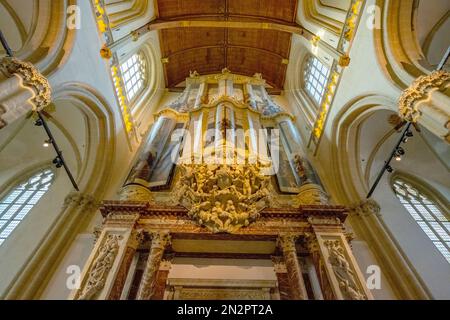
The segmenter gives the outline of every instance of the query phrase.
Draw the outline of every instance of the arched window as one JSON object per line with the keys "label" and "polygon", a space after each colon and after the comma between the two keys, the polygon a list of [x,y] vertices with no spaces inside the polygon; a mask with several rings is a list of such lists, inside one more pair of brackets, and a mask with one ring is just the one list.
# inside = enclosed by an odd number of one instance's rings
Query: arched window
{"label": "arched window", "polygon": [[322,101],[329,75],[330,71],[328,67],[323,64],[320,60],[315,57],[309,57],[306,62],[304,73],[304,87],[310,97],[319,105]]}
{"label": "arched window", "polygon": [[123,63],[122,63],[120,67],[124,85],[128,100],[131,102],[136,96],[144,86],[145,76],[145,61],[142,55],[136,53]]}
{"label": "arched window", "polygon": [[48,190],[54,179],[54,172],[49,168],[34,175],[30,178],[20,183],[14,188],[4,197],[0,201],[0,246],[24,218],[33,207]]}
{"label": "arched window", "polygon": [[447,213],[434,201],[428,196],[424,194],[407,182],[399,178],[396,178],[393,183],[393,188],[398,198],[403,205],[445,258],[450,264],[450,221]]}

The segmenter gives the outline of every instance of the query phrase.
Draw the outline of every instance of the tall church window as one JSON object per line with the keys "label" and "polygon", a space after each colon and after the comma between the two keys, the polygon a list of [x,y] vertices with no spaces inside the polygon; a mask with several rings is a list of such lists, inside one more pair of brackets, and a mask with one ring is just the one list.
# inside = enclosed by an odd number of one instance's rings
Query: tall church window
{"label": "tall church window", "polygon": [[54,172],[50,169],[46,169],[21,182],[5,195],[0,201],[0,245],[4,242],[13,231],[31,210],[41,198],[49,189],[54,179]]}
{"label": "tall church window", "polygon": [[143,88],[145,79],[145,61],[142,55],[136,53],[123,63],[120,66],[126,93],[128,101],[132,101],[141,90]]}
{"label": "tall church window", "polygon": [[393,183],[393,188],[398,198],[402,204],[409,213],[445,258],[450,264],[450,220],[447,212],[439,206],[439,204],[430,197],[419,190],[409,183],[397,177]]}
{"label": "tall church window", "polygon": [[319,105],[322,101],[324,95],[325,89],[329,76],[330,71],[328,67],[323,64],[320,60],[315,57],[309,57],[306,62],[304,74],[304,87],[309,96],[313,99],[315,103]]}

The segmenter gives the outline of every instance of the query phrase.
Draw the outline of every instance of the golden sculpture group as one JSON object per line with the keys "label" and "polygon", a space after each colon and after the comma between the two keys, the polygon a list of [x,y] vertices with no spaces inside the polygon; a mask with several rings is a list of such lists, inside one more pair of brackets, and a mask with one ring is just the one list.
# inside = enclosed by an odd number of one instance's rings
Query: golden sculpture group
{"label": "golden sculpture group", "polygon": [[244,165],[188,164],[181,165],[182,172],[176,196],[178,202],[189,210],[189,215],[199,223],[214,232],[232,232],[255,221],[259,216],[259,211],[270,204],[270,176],[265,176],[262,171],[268,168],[260,163]]}

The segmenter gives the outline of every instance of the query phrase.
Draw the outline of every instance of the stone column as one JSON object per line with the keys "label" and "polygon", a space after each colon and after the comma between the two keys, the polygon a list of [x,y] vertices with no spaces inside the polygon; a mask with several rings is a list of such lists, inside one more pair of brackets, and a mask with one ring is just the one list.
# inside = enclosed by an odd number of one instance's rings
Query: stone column
{"label": "stone column", "polygon": [[164,257],[160,264],[159,269],[157,273],[157,277],[153,296],[150,298],[153,300],[163,300],[164,298],[165,293],[166,289],[166,284],[168,277],[172,264],[173,255],[169,255],[171,256]]}
{"label": "stone column", "polygon": [[279,295],[279,299],[282,300],[291,300],[291,287],[289,283],[289,280],[285,263],[283,257],[272,256],[272,261],[274,266],[274,270],[276,274],[277,278]]}
{"label": "stone column", "polygon": [[104,226],[93,250],[86,264],[81,276],[80,287],[72,292],[71,298],[77,300],[100,300],[113,299],[120,295],[129,265],[129,255],[128,244],[131,244],[134,240],[133,230],[136,222],[140,216],[136,214],[110,214],[106,220]]}
{"label": "stone column", "polygon": [[416,79],[403,93],[399,100],[399,115],[404,119],[408,121],[416,122],[422,125],[437,136],[449,143],[450,143],[450,97],[444,93],[450,86],[450,73],[445,70],[431,72],[431,74],[422,76]]}
{"label": "stone column", "polygon": [[142,242],[144,237],[142,236],[144,235],[142,230],[133,230],[128,240],[123,258],[114,282],[113,286],[109,295],[108,300],[120,300],[130,268],[137,249]]}
{"label": "stone column", "polygon": [[51,88],[47,79],[39,73],[39,72],[31,63],[21,61],[15,58],[5,57],[0,60],[0,129],[13,122],[30,111],[40,111],[50,104],[51,100]]}
{"label": "stone column", "polygon": [[291,288],[291,298],[294,300],[307,300],[308,298],[306,288],[304,283],[301,269],[299,264],[296,250],[295,245],[296,240],[298,236],[290,234],[283,234],[278,237],[277,244],[279,246],[283,253],[289,281]]}
{"label": "stone column", "polygon": [[311,217],[307,220],[311,225],[314,232],[307,236],[308,247],[312,256],[321,285],[324,299],[328,300],[332,299],[341,300],[371,300],[373,298],[369,290],[367,289],[365,280],[357,264],[350,247],[342,225],[338,218],[329,218]]}
{"label": "stone column", "polygon": [[157,272],[163,256],[165,248],[170,244],[171,238],[168,232],[156,232],[152,234],[152,241],[150,250],[148,258],[146,265],[138,291],[136,300],[150,300],[154,293],[156,282],[156,278]]}

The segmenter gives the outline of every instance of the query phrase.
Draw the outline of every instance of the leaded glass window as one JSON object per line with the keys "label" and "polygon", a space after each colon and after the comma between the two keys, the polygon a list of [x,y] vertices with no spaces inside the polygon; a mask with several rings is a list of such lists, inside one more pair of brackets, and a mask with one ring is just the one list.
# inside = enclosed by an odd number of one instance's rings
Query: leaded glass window
{"label": "leaded glass window", "polygon": [[34,175],[25,181],[20,183],[0,200],[0,246],[7,238],[48,190],[54,179],[54,172],[49,168]]}
{"label": "leaded glass window", "polygon": [[450,263],[450,222],[448,212],[447,212],[428,196],[424,194],[410,184],[401,179],[396,179],[393,184],[393,187],[397,197],[405,208],[449,263]]}

